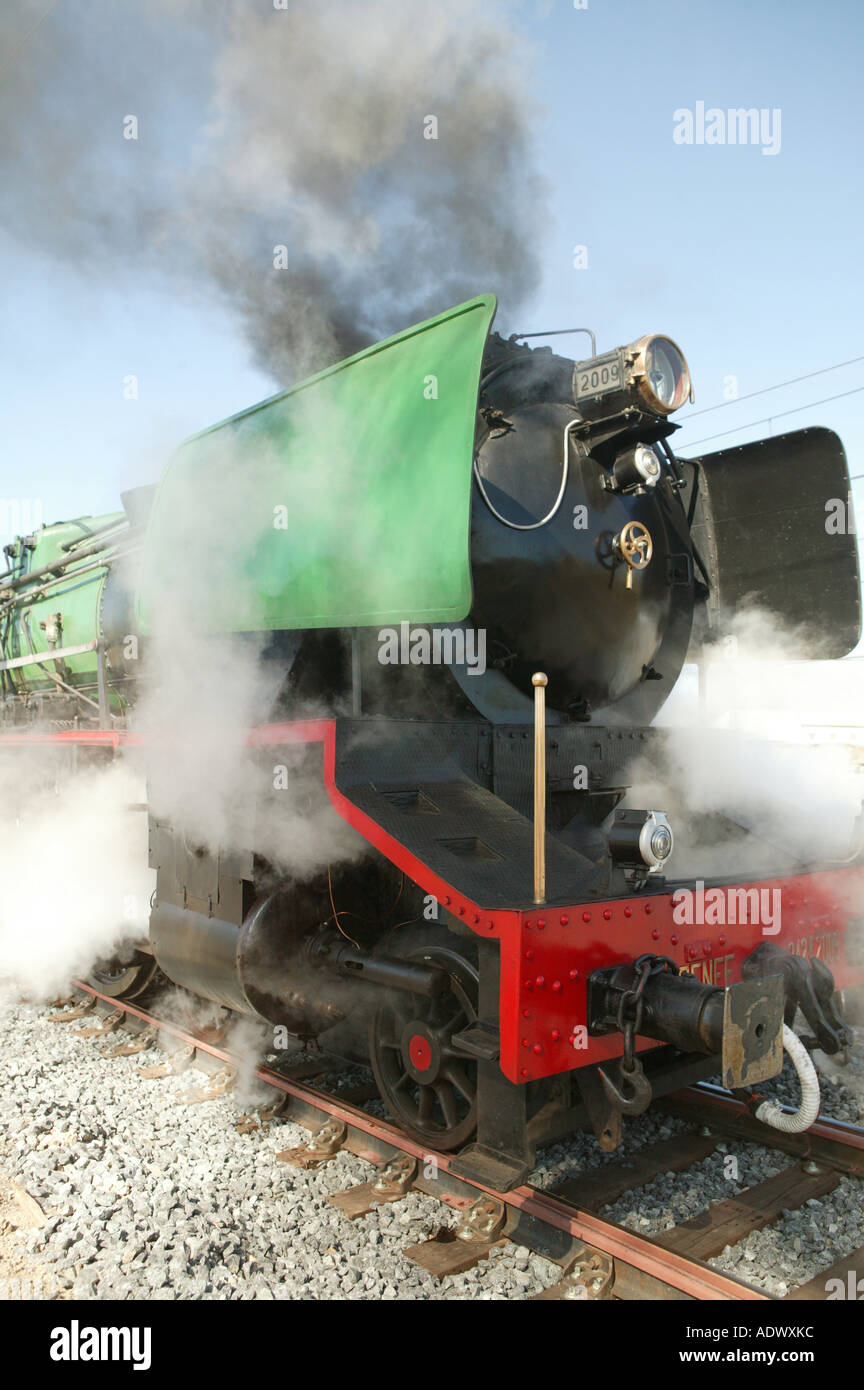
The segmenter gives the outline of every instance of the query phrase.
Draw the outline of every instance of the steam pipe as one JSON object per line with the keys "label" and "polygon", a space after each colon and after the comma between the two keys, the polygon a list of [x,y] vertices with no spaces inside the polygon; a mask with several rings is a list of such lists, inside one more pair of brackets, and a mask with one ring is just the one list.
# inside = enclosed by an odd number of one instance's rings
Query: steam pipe
{"label": "steam pipe", "polygon": [[326,954],[317,955],[316,963],[345,977],[364,980],[370,984],[396,989],[428,998],[436,998],[446,986],[447,980],[445,972],[434,967],[388,957],[374,956],[358,951],[348,943],[340,941],[334,945],[329,943],[323,949]]}
{"label": "steam pipe", "polygon": [[59,576],[78,561],[103,552],[116,544],[117,538],[108,536],[98,543],[70,553],[66,557],[40,567],[16,579],[0,578],[0,593],[4,594],[14,592],[29,586],[36,580],[45,575]]}

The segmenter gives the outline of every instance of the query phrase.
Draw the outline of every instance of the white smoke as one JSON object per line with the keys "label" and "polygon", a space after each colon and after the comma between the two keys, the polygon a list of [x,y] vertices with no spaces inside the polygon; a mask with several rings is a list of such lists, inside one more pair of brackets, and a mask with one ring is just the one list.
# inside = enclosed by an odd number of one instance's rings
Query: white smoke
{"label": "white smoke", "polygon": [[0,911],[0,977],[31,998],[44,1000],[63,992],[98,959],[111,957],[120,947],[146,937],[150,898],[156,878],[147,865],[147,816],[139,809],[128,809],[143,802],[143,780],[139,771],[124,762],[71,775],[50,776],[50,759],[60,757],[56,749],[37,760],[19,750],[5,750],[2,777],[2,803],[5,809],[0,838],[0,882],[4,883]]}
{"label": "white smoke", "polygon": [[[701,695],[691,687],[686,697],[671,700],[658,721],[670,734],[660,759],[635,765],[626,804],[659,806],[671,813],[678,843],[670,871],[680,875],[689,861],[701,873],[759,872],[772,848],[788,859],[809,862],[846,859],[853,853],[864,788],[858,753],[843,734],[853,722],[854,701],[849,694],[862,690],[856,665],[846,662],[816,662],[799,659],[805,650],[801,636],[769,612],[750,606],[732,615],[724,625],[728,635],[706,654]],[[722,825],[716,821],[708,834],[693,827],[705,816],[725,817],[751,834],[724,836]]]}

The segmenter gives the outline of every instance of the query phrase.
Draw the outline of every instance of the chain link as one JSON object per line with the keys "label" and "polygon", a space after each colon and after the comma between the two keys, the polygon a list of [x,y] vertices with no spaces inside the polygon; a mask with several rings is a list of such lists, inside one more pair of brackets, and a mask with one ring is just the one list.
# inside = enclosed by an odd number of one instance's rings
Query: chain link
{"label": "chain link", "polygon": [[617,1025],[623,1036],[624,1045],[620,1071],[631,1076],[636,1069],[635,1040],[639,1032],[643,1013],[645,987],[650,976],[667,970],[674,975],[679,973],[679,966],[669,957],[646,953],[638,958],[634,964],[636,985],[622,994],[617,1011]]}

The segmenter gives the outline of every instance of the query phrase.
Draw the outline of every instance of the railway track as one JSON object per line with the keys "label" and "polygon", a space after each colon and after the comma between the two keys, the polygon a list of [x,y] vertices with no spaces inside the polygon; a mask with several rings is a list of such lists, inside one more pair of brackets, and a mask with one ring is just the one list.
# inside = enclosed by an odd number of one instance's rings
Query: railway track
{"label": "railway track", "polygon": [[[748,1282],[712,1267],[707,1261],[753,1232],[765,1228],[787,1211],[830,1193],[845,1174],[864,1179],[864,1129],[844,1122],[821,1119],[803,1135],[784,1135],[757,1122],[743,1104],[717,1088],[701,1083],[657,1102],[669,1113],[700,1128],[659,1141],[548,1189],[527,1184],[502,1194],[453,1174],[450,1154],[433,1152],[361,1107],[372,1092],[329,1093],[319,1082],[337,1065],[321,1053],[285,1070],[261,1064],[254,1075],[276,1093],[273,1104],[238,1121],[238,1128],[253,1130],[281,1113],[310,1132],[308,1143],[280,1152],[281,1160],[314,1169],[346,1150],[371,1164],[369,1180],[328,1197],[351,1221],[360,1219],[377,1204],[401,1201],[411,1190],[426,1193],[459,1212],[459,1224],[403,1251],[406,1256],[441,1279],[484,1262],[495,1244],[508,1239],[560,1264],[561,1279],[535,1298],[549,1299],[781,1302]],[[711,1206],[693,1218],[648,1239],[600,1215],[604,1206],[666,1172],[682,1172],[710,1154],[724,1136],[789,1153],[796,1161],[777,1175]],[[79,1032],[101,1040],[120,1029],[138,1036],[114,1055],[129,1055],[157,1043],[167,1052],[165,1064],[144,1069],[144,1075],[168,1075],[194,1065],[209,1077],[186,1097],[202,1103],[230,1090],[239,1061],[222,1044],[217,1030],[190,1031],[135,1004],[117,1001],[78,981],[79,1004],[53,1017],[86,1024]],[[786,1296],[786,1301],[825,1300],[827,1282],[864,1268],[864,1247],[841,1260]]]}

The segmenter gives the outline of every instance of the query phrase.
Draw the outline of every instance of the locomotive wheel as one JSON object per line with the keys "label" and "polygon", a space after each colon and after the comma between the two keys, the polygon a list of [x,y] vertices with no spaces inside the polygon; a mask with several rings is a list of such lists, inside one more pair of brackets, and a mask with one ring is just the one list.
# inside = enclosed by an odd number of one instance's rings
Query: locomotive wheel
{"label": "locomotive wheel", "polygon": [[371,1063],[378,1089],[393,1118],[404,1130],[430,1147],[446,1150],[462,1147],[476,1130],[477,1063],[455,1051],[451,1037],[477,1020],[478,968],[451,945],[432,943],[399,953],[405,959],[441,967],[448,974],[448,986],[435,1000],[393,990],[372,1016],[369,1043]]}
{"label": "locomotive wheel", "polygon": [[154,957],[144,952],[134,951],[131,955],[117,956],[96,962],[88,974],[88,982],[102,994],[112,998],[132,1000],[142,994],[152,981],[157,971],[157,964]]}

